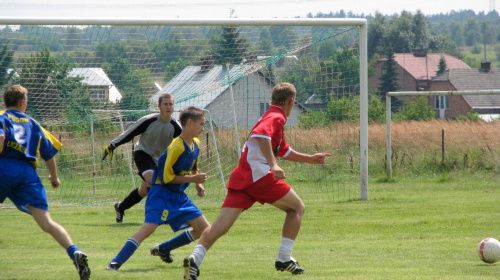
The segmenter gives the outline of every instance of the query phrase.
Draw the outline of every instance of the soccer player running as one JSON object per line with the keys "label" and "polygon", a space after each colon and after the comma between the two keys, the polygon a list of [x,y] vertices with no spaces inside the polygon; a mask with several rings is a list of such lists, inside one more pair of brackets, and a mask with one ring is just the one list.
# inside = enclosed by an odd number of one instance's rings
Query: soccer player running
{"label": "soccer player running", "polygon": [[181,135],[175,139],[159,159],[153,175],[153,183],[146,201],[145,212],[145,222],[139,231],[129,238],[121,250],[107,266],[106,270],[118,270],[131,256],[139,246],[141,242],[151,235],[159,225],[168,224],[174,232],[185,229],[182,233],[167,241],[150,249],[150,253],[154,256],[159,256],[165,263],[171,263],[173,259],[170,252],[175,249],[188,244],[199,238],[204,229],[209,226],[209,222],[184,192],[190,183],[194,183],[199,197],[205,197],[205,190],[202,184],[206,181],[207,177],[206,173],[199,173],[197,160],[199,154],[200,142],[197,137],[204,130],[205,114],[203,110],[193,107],[188,107],[180,113],[180,121],[183,129]]}
{"label": "soccer player running", "polygon": [[130,141],[136,136],[140,135],[139,139],[134,146],[133,158],[138,169],[138,173],[142,180],[141,186],[135,189],[121,202],[116,203],[114,206],[116,214],[116,222],[122,224],[125,211],[141,201],[145,197],[146,197],[151,186],[152,180],[153,169],[160,156],[170,144],[175,137],[179,136],[182,130],[178,123],[171,118],[174,108],[175,102],[174,97],[170,94],[163,94],[159,97],[158,106],[160,112],[147,115],[141,118],[113,140],[103,151],[103,160],[109,155],[111,161],[112,159],[114,150],[119,146]]}
{"label": "soccer player running", "polygon": [[57,188],[60,184],[57,172],[57,165],[54,157],[62,147],[61,143],[51,134],[25,113],[28,103],[28,90],[20,85],[14,85],[4,93],[3,100],[7,109],[0,112],[0,179],[0,203],[4,202],[7,197],[14,203],[19,210],[31,215],[42,230],[50,235],[65,249],[78,271],[81,280],[89,279],[91,273],[86,254],[79,250],[64,227],[54,221],[48,211],[48,203],[45,189],[37,173],[38,155],[45,161],[49,172],[49,179],[53,188]]}
{"label": "soccer player running", "polygon": [[196,280],[199,275],[199,268],[207,252],[216,241],[228,231],[243,211],[250,208],[255,202],[268,203],[286,212],[286,216],[282,230],[282,238],[275,267],[279,271],[288,271],[294,274],[300,274],[305,271],[291,255],[294,243],[299,231],[305,207],[302,201],[285,181],[285,173],[277,163],[276,156],[287,160],[315,164],[323,164],[328,153],[318,153],[311,155],[303,154],[292,150],[285,140],[284,135],[284,125],[295,103],[296,91],[295,87],[289,83],[280,83],[273,88],[271,106],[253,128],[245,144],[237,167],[233,170],[227,186],[228,192],[219,214],[215,222],[204,230],[196,247],[191,255],[184,259],[184,280]]}

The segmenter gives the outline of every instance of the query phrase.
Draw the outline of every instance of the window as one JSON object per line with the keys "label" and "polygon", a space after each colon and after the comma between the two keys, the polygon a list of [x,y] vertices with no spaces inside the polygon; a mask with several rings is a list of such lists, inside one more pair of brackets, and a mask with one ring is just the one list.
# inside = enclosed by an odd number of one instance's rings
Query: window
{"label": "window", "polygon": [[260,103],[259,114],[261,116],[267,111],[268,111],[270,104],[268,103]]}
{"label": "window", "polygon": [[106,97],[105,90],[99,89],[95,89],[90,92],[90,97],[96,99],[100,100],[101,101],[105,101],[106,99]]}
{"label": "window", "polygon": [[449,96],[435,96],[434,98],[434,102],[435,108],[436,110],[441,109],[449,109]]}

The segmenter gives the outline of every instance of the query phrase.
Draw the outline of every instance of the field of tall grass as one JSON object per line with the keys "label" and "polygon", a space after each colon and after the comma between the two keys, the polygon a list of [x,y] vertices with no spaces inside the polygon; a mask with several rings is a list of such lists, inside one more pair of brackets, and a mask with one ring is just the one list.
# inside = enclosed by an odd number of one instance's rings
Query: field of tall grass
{"label": "field of tall grass", "polygon": [[[433,120],[426,122],[392,122],[392,152],[393,172],[398,176],[417,175],[428,172],[432,173],[455,170],[482,171],[489,170],[498,172],[500,168],[500,122],[485,122]],[[370,124],[369,129],[369,164],[371,174],[379,175],[384,173],[386,160],[386,124]]]}

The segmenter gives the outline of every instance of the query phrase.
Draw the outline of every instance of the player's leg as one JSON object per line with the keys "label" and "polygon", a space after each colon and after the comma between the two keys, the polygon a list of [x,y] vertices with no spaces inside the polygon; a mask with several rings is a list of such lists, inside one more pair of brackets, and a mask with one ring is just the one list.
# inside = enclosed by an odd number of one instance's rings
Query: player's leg
{"label": "player's leg", "polygon": [[299,232],[305,208],[304,203],[291,188],[290,191],[282,198],[271,204],[274,206],[286,212],[286,217],[283,225],[282,234],[282,239],[277,259],[275,263],[276,269],[282,271],[288,271],[294,274],[300,274],[304,272],[303,268],[299,267],[297,261],[291,257],[293,249],[294,242]]}
{"label": "player's leg", "polygon": [[227,233],[244,209],[242,208],[235,208],[223,207],[220,212],[214,223],[205,228],[198,243],[190,256],[184,259],[184,279],[196,279],[199,274],[199,269],[208,249],[222,236]]}
{"label": "player's leg", "polygon": [[195,218],[189,221],[188,223],[192,228],[184,231],[180,234],[173,238],[161,244],[155,246],[150,249],[151,254],[154,256],[159,256],[164,262],[169,263],[173,262],[173,258],[170,253],[173,250],[186,245],[194,241],[200,237],[205,228],[206,228],[210,225],[207,219],[203,215]]}
{"label": "player's leg", "polygon": [[151,186],[151,184],[155,163],[151,156],[143,151],[139,150],[134,152],[134,159],[138,172],[142,179],[141,186],[131,191],[129,195],[121,202],[114,204],[116,215],[116,222],[119,223],[123,222],[123,217],[125,214],[125,210],[129,209],[140,202],[141,202],[144,197],[146,197]]}
{"label": "player's leg", "polygon": [[87,256],[74,245],[72,240],[69,234],[64,227],[54,221],[48,211],[30,206],[27,206],[32,216],[39,226],[43,231],[49,234],[66,250],[68,255],[72,260],[74,264],[77,269],[81,279],[90,279],[90,269],[88,265]]}
{"label": "player's leg", "polygon": [[113,258],[106,268],[108,270],[117,270],[130,258],[140,245],[140,243],[148,237],[155,231],[159,224],[148,223],[144,223],[140,230],[134,234],[131,238],[128,239],[125,244],[122,248],[120,252]]}

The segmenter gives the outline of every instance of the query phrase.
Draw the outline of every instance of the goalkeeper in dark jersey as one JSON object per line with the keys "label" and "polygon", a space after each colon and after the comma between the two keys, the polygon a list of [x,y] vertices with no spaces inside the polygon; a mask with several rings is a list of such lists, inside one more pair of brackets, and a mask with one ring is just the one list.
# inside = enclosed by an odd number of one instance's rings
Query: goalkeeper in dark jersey
{"label": "goalkeeper in dark jersey", "polygon": [[143,180],[140,187],[135,189],[121,202],[115,204],[114,206],[116,213],[116,222],[119,223],[123,222],[123,218],[125,211],[141,201],[148,193],[151,183],[154,167],[160,156],[170,144],[172,140],[181,134],[182,128],[171,116],[174,111],[175,100],[171,94],[162,94],[159,98],[158,103],[159,113],[150,114],[143,117],[129,127],[121,134],[111,141],[108,147],[104,148],[103,153],[103,160],[108,156],[112,159],[114,150],[119,146],[130,141],[136,136],[140,136],[139,140],[135,143],[134,147],[133,158],[138,170],[139,175]]}

